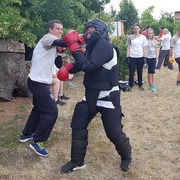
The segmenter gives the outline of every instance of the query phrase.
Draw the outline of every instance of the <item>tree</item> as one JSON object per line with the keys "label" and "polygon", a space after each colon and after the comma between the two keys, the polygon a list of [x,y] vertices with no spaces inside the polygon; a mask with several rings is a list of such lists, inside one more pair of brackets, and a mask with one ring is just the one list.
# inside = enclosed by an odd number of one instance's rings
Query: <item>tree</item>
{"label": "tree", "polygon": [[141,27],[143,27],[147,26],[147,25],[152,27],[152,26],[156,21],[152,14],[154,9],[154,6],[150,6],[150,7],[144,10],[142,14],[140,19],[140,23]]}
{"label": "tree", "polygon": [[87,9],[91,11],[95,11],[93,12],[98,13],[104,10],[104,6],[111,1],[109,0],[84,0],[83,4],[85,7]]}
{"label": "tree", "polygon": [[138,15],[138,11],[135,7],[132,1],[133,0],[122,0],[119,5],[120,6],[120,10],[118,14],[117,15],[116,19],[122,20],[126,20],[124,27],[125,27],[125,32],[128,32],[131,28],[134,23],[138,23],[139,21]]}
{"label": "tree", "polygon": [[24,29],[26,26],[28,22],[28,20],[22,17],[19,10],[18,6],[22,4],[21,0],[8,0],[4,1],[0,1],[0,38],[3,39],[7,39],[7,38],[19,41],[25,43],[30,44],[28,45],[33,46],[35,41],[36,37],[29,29],[25,31]]}

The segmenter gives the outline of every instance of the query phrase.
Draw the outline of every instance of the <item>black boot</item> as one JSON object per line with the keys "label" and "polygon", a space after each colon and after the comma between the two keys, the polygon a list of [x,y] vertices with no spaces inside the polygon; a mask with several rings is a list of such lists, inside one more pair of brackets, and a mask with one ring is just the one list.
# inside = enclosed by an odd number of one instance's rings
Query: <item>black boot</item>
{"label": "black boot", "polygon": [[129,164],[131,163],[131,159],[129,160],[121,160],[121,165],[120,166],[123,171],[127,172],[129,168]]}

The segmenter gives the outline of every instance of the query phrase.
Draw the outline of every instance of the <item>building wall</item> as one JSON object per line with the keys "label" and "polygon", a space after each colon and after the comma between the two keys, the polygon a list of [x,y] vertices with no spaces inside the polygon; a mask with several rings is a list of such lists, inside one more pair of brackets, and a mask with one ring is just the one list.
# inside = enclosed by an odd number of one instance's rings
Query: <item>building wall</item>
{"label": "building wall", "polygon": [[176,11],[175,13],[174,11],[174,21],[176,22],[180,22],[180,11]]}

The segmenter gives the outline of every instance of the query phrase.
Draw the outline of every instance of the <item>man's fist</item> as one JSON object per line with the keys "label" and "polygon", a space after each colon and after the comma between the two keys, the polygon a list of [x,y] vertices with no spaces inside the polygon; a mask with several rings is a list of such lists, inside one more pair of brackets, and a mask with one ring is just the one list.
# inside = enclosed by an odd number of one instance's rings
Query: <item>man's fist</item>
{"label": "man's fist", "polygon": [[172,64],[174,63],[174,58],[173,57],[169,57],[169,63]]}
{"label": "man's fist", "polygon": [[64,36],[64,40],[66,44],[67,44],[69,48],[71,53],[72,53],[76,51],[81,50],[79,43],[79,37],[78,33],[74,30],[73,30],[69,32]]}
{"label": "man's fist", "polygon": [[57,47],[56,49],[58,53],[64,53],[66,50],[66,48],[64,47]]}

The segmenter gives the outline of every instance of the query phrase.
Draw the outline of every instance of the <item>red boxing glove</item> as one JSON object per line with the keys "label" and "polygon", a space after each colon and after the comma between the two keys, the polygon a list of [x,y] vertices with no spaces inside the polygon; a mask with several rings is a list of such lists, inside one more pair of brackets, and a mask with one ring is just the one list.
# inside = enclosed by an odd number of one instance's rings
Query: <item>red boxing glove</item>
{"label": "red boxing glove", "polygon": [[64,66],[68,71],[73,68],[73,64],[69,63],[65,64]]}
{"label": "red boxing glove", "polygon": [[69,78],[69,73],[66,67],[62,66],[57,73],[57,78],[62,81],[67,81]]}
{"label": "red boxing glove", "polygon": [[65,64],[65,66],[62,66],[59,70],[57,74],[58,79],[62,81],[66,81],[69,80],[69,70],[73,68],[73,64],[69,63]]}
{"label": "red boxing glove", "polygon": [[58,53],[64,53],[66,50],[66,48],[64,47],[57,47],[56,49]]}
{"label": "red boxing glove", "polygon": [[71,53],[72,53],[76,51],[81,50],[79,43],[79,37],[78,33],[74,30],[73,30],[69,32],[64,36],[64,40],[66,44],[67,44],[69,48]]}
{"label": "red boxing glove", "polygon": [[84,34],[80,34],[79,36],[79,40],[78,40],[80,44],[84,44],[85,43],[85,39]]}

